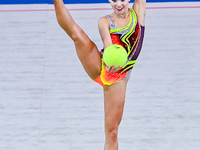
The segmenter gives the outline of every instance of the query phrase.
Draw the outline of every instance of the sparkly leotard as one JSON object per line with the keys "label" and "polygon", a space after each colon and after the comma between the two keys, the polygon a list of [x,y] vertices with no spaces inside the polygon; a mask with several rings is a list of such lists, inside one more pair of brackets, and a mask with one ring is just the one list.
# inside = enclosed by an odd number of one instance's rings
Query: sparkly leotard
{"label": "sparkly leotard", "polygon": [[[132,69],[141,50],[143,41],[145,27],[141,26],[138,19],[137,15],[134,10],[135,9],[131,9],[130,12],[130,19],[129,24],[121,28],[116,28],[111,18],[107,15],[106,17],[108,17],[110,21],[111,26],[110,27],[110,33],[112,41],[113,44],[117,44],[123,46],[126,50],[128,54],[128,59],[124,68],[121,70],[117,72],[113,73],[108,72],[102,64],[102,69],[101,74],[98,78],[94,80],[103,86],[108,85],[110,85],[119,81],[120,80],[125,78],[128,79],[130,75],[131,69]],[[101,52],[103,55],[103,50]]]}

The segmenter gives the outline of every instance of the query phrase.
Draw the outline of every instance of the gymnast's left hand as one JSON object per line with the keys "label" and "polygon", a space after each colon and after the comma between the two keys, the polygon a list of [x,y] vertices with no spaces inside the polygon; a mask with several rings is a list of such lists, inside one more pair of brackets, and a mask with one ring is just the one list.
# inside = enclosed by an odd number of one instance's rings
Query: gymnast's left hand
{"label": "gymnast's left hand", "polygon": [[109,73],[114,73],[121,70],[122,69],[124,68],[120,66],[117,68],[115,68],[115,65],[112,65],[108,67],[103,61],[103,64],[107,71],[111,72]]}

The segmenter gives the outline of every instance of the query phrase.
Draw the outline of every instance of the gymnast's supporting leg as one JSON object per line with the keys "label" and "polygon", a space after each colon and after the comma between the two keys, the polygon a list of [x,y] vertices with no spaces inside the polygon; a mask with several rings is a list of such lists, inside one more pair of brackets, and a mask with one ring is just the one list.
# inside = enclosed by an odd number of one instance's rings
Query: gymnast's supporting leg
{"label": "gymnast's supporting leg", "polygon": [[100,74],[101,70],[101,56],[96,46],[89,38],[83,30],[76,24],[68,10],[63,2],[63,0],[53,0],[56,14],[58,23],[63,29],[70,37],[74,42],[77,54],[85,70],[92,79],[96,79]]}
{"label": "gymnast's supporting leg", "polygon": [[105,86],[104,89],[104,98],[105,116],[105,131],[106,139],[105,146],[104,150],[118,150],[118,129],[122,118],[125,100],[125,96],[127,83],[129,81],[125,80],[121,80],[116,83],[111,85],[112,86]]}

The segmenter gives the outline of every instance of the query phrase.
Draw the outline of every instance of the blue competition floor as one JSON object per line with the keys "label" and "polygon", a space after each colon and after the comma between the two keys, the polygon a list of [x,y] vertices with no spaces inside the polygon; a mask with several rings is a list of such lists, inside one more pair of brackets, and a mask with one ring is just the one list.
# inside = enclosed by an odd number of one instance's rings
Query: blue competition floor
{"label": "blue competition floor", "polygon": [[[47,4],[35,5],[0,5],[0,134],[0,150],[103,150],[104,140],[104,120],[103,97],[102,88],[88,77],[82,67],[77,57],[72,40],[66,35],[62,29],[58,26],[53,9],[53,5]],[[200,148],[200,72],[200,45],[199,41],[200,37],[200,2],[190,2],[188,3],[147,3],[147,10],[145,36],[143,48],[135,67],[132,72],[130,80],[128,84],[125,109],[123,118],[119,132],[119,150],[199,150]],[[99,35],[97,26],[98,18],[107,14],[111,13],[109,4],[79,4],[75,5],[67,5],[74,19],[97,45],[100,50],[103,46]]]}

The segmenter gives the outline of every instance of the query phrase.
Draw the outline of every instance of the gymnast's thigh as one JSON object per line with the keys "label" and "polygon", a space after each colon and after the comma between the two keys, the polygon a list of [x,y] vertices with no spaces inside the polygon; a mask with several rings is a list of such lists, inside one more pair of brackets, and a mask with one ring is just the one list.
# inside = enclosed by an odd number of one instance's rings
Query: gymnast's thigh
{"label": "gymnast's thigh", "polygon": [[97,47],[93,41],[88,37],[82,29],[80,31],[76,33],[77,36],[75,40],[74,38],[74,42],[77,54],[85,70],[89,76],[93,79],[95,79],[100,75],[101,71],[101,66],[102,62],[101,59],[101,55]]}

